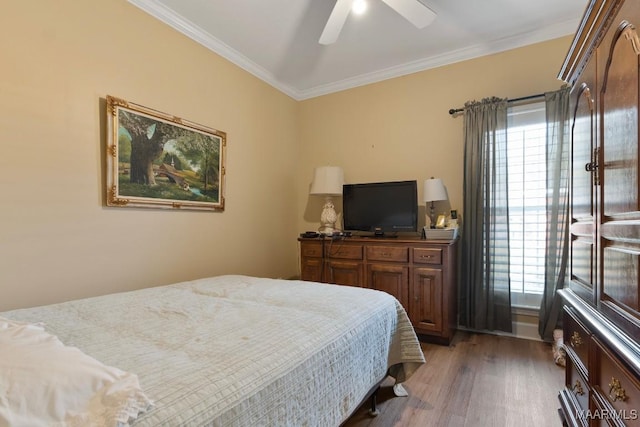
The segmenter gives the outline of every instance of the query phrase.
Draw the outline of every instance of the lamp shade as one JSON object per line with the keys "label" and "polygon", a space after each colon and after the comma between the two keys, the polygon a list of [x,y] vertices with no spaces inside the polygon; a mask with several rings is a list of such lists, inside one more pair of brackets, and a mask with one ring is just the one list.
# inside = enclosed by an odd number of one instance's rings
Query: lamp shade
{"label": "lamp shade", "polygon": [[446,200],[448,199],[448,195],[444,186],[441,179],[432,178],[424,181],[424,201],[427,202]]}
{"label": "lamp shade", "polygon": [[310,194],[315,195],[342,195],[344,180],[344,176],[342,168],[337,166],[324,166],[320,167],[317,167],[314,172],[314,178],[310,190]]}

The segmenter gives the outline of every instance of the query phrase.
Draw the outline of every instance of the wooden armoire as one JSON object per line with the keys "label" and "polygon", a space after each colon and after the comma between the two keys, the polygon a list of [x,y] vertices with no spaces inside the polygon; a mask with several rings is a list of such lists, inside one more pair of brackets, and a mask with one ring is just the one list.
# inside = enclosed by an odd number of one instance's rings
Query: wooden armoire
{"label": "wooden armoire", "polygon": [[567,286],[562,290],[564,343],[567,355],[565,387],[559,394],[561,416],[565,425],[576,426],[624,425],[640,427],[640,216],[638,174],[640,87],[640,40],[637,27],[640,23],[640,0],[590,0],[558,77],[572,85],[571,114],[570,248]]}

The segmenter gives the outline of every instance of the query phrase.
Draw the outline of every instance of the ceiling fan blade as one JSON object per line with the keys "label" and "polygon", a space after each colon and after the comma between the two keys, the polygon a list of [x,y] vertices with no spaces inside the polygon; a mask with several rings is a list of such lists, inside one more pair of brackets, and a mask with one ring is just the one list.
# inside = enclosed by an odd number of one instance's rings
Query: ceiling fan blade
{"label": "ceiling fan blade", "polygon": [[436,18],[436,13],[419,1],[417,0],[382,0],[388,5],[418,28],[423,28],[430,24]]}
{"label": "ceiling fan blade", "polygon": [[327,45],[334,43],[337,39],[348,16],[352,5],[353,0],[337,0],[329,18],[321,35],[319,41],[320,44]]}

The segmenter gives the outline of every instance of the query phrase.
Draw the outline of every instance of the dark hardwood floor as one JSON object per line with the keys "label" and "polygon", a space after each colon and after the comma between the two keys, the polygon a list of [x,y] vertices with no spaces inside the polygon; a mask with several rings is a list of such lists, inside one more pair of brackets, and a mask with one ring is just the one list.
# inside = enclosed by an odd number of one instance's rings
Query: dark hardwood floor
{"label": "dark hardwood floor", "polygon": [[422,343],[427,362],[404,385],[409,393],[409,397],[395,397],[392,390],[393,382],[388,378],[383,384],[378,394],[378,417],[372,417],[368,414],[369,402],[364,405],[345,423],[344,427],[433,426],[465,426],[472,427],[487,426],[530,427],[562,425],[556,409],[560,406],[556,395],[564,383],[564,369],[553,362],[551,345],[541,342],[494,335],[477,334],[459,331],[449,347]]}

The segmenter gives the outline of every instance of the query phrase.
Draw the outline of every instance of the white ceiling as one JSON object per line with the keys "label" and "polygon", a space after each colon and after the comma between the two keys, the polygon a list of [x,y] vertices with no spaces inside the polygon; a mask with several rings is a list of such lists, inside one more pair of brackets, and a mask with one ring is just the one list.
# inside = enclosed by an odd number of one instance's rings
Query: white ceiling
{"label": "white ceiling", "polygon": [[575,32],[588,0],[420,0],[437,14],[433,24],[419,30],[380,0],[367,0],[368,8],[364,15],[349,15],[336,43],[326,46],[318,44],[318,40],[336,0],[128,0],[133,4],[297,100],[301,100],[427,69],[568,35]]}

